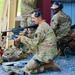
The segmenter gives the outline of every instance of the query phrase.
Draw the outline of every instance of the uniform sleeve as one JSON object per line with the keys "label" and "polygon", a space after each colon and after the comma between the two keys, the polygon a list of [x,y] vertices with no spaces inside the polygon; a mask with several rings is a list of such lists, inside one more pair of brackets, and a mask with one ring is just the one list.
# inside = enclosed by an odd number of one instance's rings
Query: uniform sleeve
{"label": "uniform sleeve", "polygon": [[51,20],[50,24],[51,28],[55,31],[56,30],[58,26],[58,21],[59,23],[58,18],[57,16],[53,16],[53,18]]}
{"label": "uniform sleeve", "polygon": [[44,31],[42,31],[38,30],[38,32],[37,30],[33,39],[27,38],[29,37],[23,36],[21,38],[21,42],[28,45],[32,47],[36,47],[38,45],[44,40],[45,36],[45,35]]}

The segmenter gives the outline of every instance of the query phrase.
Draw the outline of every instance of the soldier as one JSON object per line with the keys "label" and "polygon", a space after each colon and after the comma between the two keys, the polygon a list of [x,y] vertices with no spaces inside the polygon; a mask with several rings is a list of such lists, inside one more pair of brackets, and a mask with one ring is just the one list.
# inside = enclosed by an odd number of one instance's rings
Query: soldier
{"label": "soldier", "polygon": [[70,40],[70,32],[71,28],[70,30],[71,26],[71,22],[72,22],[69,16],[65,14],[62,10],[63,6],[60,2],[54,2],[51,8],[53,11],[54,16],[52,18],[50,24],[51,27],[54,31],[56,35],[57,39],[58,42],[65,41],[65,42],[69,40]]}
{"label": "soldier", "polygon": [[[44,19],[43,21],[42,15],[42,11],[40,9],[36,9],[31,13],[32,21],[36,23],[34,24],[38,24],[38,28],[36,30],[35,35],[33,39],[31,39],[25,36],[17,36],[19,37],[13,40],[17,41],[21,41],[24,45],[25,43],[29,48],[30,46],[31,51],[35,50],[36,52],[32,58],[25,66],[26,67],[24,67],[19,70],[24,71],[21,73],[24,73],[23,75],[27,74],[25,73],[30,74],[33,74],[44,71],[46,69],[52,68],[56,70],[60,70],[60,68],[53,63],[53,60],[57,54],[57,45],[56,41],[57,43],[56,37],[52,29],[45,21]],[[12,73],[10,74],[17,73],[15,72],[10,72]],[[19,74],[21,72],[17,72]]]}
{"label": "soldier", "polygon": [[4,49],[3,53],[2,58],[4,62],[15,61],[23,59],[28,57],[28,55],[26,51],[27,50],[21,49],[23,48],[18,48],[14,46],[11,46],[6,49]]}
{"label": "soldier", "polygon": [[29,16],[30,12],[35,8],[36,8],[36,6],[37,0],[21,0],[21,14],[23,19],[22,24],[25,26],[32,25],[33,24],[30,17]]}

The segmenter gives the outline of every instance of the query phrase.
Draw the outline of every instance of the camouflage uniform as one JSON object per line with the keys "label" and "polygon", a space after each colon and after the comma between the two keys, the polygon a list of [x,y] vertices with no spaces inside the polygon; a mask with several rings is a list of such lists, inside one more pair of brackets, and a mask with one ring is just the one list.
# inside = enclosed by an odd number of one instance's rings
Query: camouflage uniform
{"label": "camouflage uniform", "polygon": [[30,14],[30,13],[36,6],[36,4],[37,0],[21,0],[21,11],[22,19],[23,17],[24,21],[22,21],[22,24],[26,26],[27,25],[32,25],[33,24],[30,17],[26,15]]}
{"label": "camouflage uniform", "polygon": [[54,31],[57,37],[57,40],[59,40],[65,37],[65,35],[67,39],[68,38],[70,34],[69,33],[71,24],[71,20],[70,17],[63,12],[61,11],[60,11],[54,15],[51,20],[50,25],[51,27]]}
{"label": "camouflage uniform", "polygon": [[26,51],[21,48],[20,49],[15,47],[16,46],[12,46],[8,47],[6,50],[5,48],[2,56],[2,58],[4,62],[7,61],[16,61],[21,59],[26,58],[28,57],[28,53],[27,55]]}
{"label": "camouflage uniform", "polygon": [[37,73],[39,68],[39,72],[43,71],[44,69],[44,67],[42,66],[40,67],[38,66],[42,64],[40,63],[49,63],[50,61],[48,60],[52,60],[57,54],[57,49],[56,40],[57,42],[56,37],[53,31],[49,25],[43,20],[39,25],[35,33],[35,35],[34,39],[29,39],[28,37],[22,36],[21,37],[21,41],[22,43],[27,45],[31,50],[31,51],[35,51],[36,53],[33,57],[27,64],[24,68],[21,69],[21,70],[26,72],[29,73]]}

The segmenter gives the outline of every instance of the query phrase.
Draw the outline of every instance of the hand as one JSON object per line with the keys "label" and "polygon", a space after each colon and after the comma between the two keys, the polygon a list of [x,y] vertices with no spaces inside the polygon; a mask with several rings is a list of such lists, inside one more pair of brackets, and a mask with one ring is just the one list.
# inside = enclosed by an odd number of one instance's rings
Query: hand
{"label": "hand", "polygon": [[20,42],[21,36],[16,37],[18,38],[14,38],[14,41],[18,42],[19,40]]}
{"label": "hand", "polygon": [[28,30],[26,29],[24,29],[23,32],[24,33],[28,32]]}

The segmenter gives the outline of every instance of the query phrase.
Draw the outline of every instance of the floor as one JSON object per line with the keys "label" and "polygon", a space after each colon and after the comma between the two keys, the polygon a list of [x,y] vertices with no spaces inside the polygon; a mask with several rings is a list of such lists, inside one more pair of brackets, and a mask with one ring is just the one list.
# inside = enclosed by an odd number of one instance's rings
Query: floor
{"label": "floor", "polygon": [[[52,70],[50,69],[38,74],[34,74],[37,75],[75,75],[75,56],[71,55],[67,55],[69,56],[59,56],[54,60],[55,62],[55,64],[59,65],[61,69],[61,72],[56,72],[58,71]],[[6,73],[0,64],[0,75],[8,75],[7,72]],[[33,56],[31,55],[26,59],[24,59],[17,62],[20,62],[21,65],[21,62],[25,60],[25,61],[29,61],[29,59]]]}

